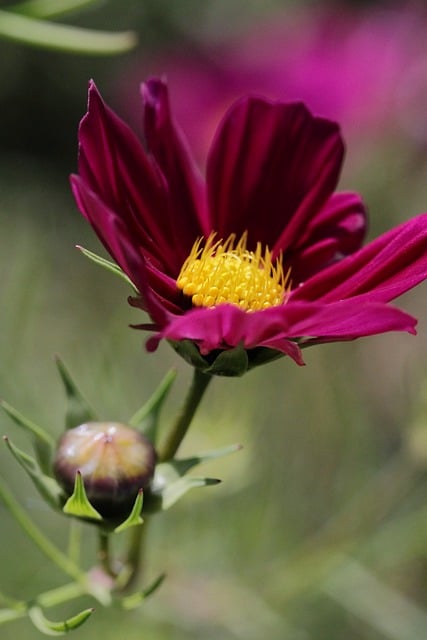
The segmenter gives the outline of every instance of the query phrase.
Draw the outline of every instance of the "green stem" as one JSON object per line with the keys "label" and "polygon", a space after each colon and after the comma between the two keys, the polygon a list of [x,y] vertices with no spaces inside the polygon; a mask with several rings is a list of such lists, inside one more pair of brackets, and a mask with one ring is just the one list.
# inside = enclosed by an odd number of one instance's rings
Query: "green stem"
{"label": "green stem", "polygon": [[143,525],[133,527],[130,532],[130,536],[126,564],[127,572],[125,581],[120,587],[122,591],[127,590],[134,584],[139,575],[142,562],[143,547],[146,537],[148,522],[148,518],[145,517]]}
{"label": "green stem", "polygon": [[117,577],[112,565],[110,550],[110,538],[109,534],[101,530],[99,533],[99,537],[98,558],[100,562],[102,568],[106,574],[115,579]]}
{"label": "green stem", "polygon": [[206,374],[195,368],[191,385],[187,396],[179,414],[169,433],[163,446],[159,452],[159,457],[160,461],[166,461],[173,458],[181,443],[184,438],[193,418],[199,404],[210,381],[212,376]]}

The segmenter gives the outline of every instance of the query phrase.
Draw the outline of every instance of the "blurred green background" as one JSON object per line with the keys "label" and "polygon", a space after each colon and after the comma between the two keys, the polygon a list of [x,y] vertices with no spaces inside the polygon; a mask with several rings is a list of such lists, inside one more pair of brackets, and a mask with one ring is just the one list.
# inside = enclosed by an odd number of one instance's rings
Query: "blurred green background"
{"label": "blurred green background", "polygon": [[[240,441],[243,451],[205,467],[206,474],[223,478],[221,486],[192,493],[169,512],[154,520],[149,537],[146,580],[165,570],[167,579],[159,591],[134,613],[101,609],[74,636],[83,639],[148,640],[259,640],[422,640],[427,634],[427,463],[426,288],[421,286],[398,303],[419,318],[419,337],[389,334],[357,342],[319,347],[305,352],[306,368],[283,359],[237,380],[214,380],[183,449],[187,454]],[[62,431],[65,400],[52,358],[59,353],[90,400],[105,419],[126,420],[149,395],[169,367],[177,366],[179,375],[163,418],[173,415],[189,383],[191,370],[164,344],[154,356],[144,353],[143,334],[126,328],[129,323],[141,321],[140,313],[126,305],[127,287],[90,263],[74,248],[76,243],[98,251],[96,238],[77,211],[68,187],[68,175],[76,169],[77,124],[85,109],[87,80],[93,77],[107,101],[137,127],[137,83],[161,67],[177,86],[186,68],[175,69],[179,55],[210,62],[200,72],[205,78],[214,65],[218,77],[229,71],[226,54],[264,22],[301,25],[295,42],[305,41],[302,26],[307,15],[312,29],[323,10],[346,27],[335,27],[345,42],[357,20],[389,25],[384,10],[401,8],[389,2],[290,2],[245,0],[120,0],[104,0],[62,21],[94,29],[135,30],[140,40],[136,49],[121,56],[96,57],[48,51],[0,40],[0,396],[58,436]],[[391,82],[384,113],[368,126],[353,112],[346,112],[343,128],[348,135],[347,158],[341,186],[362,192],[371,213],[371,237],[427,209],[426,111],[421,70],[426,69],[427,52],[421,47],[409,52],[417,82],[409,86],[408,42],[380,32],[408,73]],[[66,581],[29,542],[5,508],[0,504],[0,591],[18,598],[29,598]],[[4,449],[0,451],[0,474],[34,519],[60,545],[67,535],[67,521],[50,513]],[[41,638],[27,620],[1,626],[1,640]],[[24,435],[3,415],[0,430],[29,451]],[[85,600],[48,612],[57,620],[89,604]],[[88,526],[84,533],[86,561],[89,565],[94,551],[93,531]],[[411,6],[411,19],[425,33],[423,10]],[[380,51],[374,48],[366,54],[374,63]],[[230,95],[229,84],[220,103],[224,107]],[[363,86],[354,89],[358,98],[366,90]],[[1,10],[10,8],[12,2],[0,2]],[[255,43],[248,55],[258,58]],[[283,37],[285,66],[287,30]],[[351,84],[343,69],[343,83]]]}

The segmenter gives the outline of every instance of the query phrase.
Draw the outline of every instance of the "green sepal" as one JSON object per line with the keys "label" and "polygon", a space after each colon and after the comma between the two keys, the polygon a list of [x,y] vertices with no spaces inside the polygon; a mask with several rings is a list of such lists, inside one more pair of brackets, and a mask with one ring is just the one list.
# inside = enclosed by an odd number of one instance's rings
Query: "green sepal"
{"label": "green sepal", "polygon": [[194,342],[188,339],[177,341],[169,341],[174,350],[189,364],[205,372],[210,365],[209,361],[201,355],[199,350]]}
{"label": "green sepal", "polygon": [[4,400],[0,400],[0,406],[15,423],[31,435],[37,459],[43,472],[48,473],[51,467],[51,458],[55,444],[51,435],[41,427],[24,416],[20,413]]}
{"label": "green sepal", "polygon": [[41,608],[37,605],[29,608],[28,614],[33,624],[38,630],[46,635],[53,636],[60,636],[78,628],[91,616],[94,611],[93,608],[86,609],[64,621],[56,622],[51,621],[46,618]]}
{"label": "green sepal", "polygon": [[69,497],[64,506],[62,511],[66,514],[81,518],[101,521],[103,519],[97,510],[92,506],[87,497],[83,479],[80,471],[77,471],[75,481],[73,494]]}
{"label": "green sepal", "polygon": [[239,444],[234,444],[225,447],[204,452],[188,458],[180,459],[175,459],[167,463],[174,467],[180,477],[184,475],[193,467],[205,462],[222,457],[238,451],[243,447]]}
{"label": "green sepal", "polygon": [[206,356],[202,356],[197,346],[193,341],[187,339],[179,341],[171,341],[171,345],[179,355],[185,359],[188,363],[207,374],[214,375],[232,377],[239,377],[248,371],[249,365],[248,353],[242,345],[230,349],[213,351]]}
{"label": "green sepal", "polygon": [[124,280],[127,284],[131,286],[134,292],[138,294],[138,290],[128,276],[122,271],[118,265],[102,257],[79,245],[77,245],[77,249],[78,249],[88,258],[96,264],[104,268]]}
{"label": "green sepal", "polygon": [[163,582],[167,574],[162,574],[157,577],[149,587],[140,592],[136,592],[128,596],[124,597],[121,601],[122,607],[126,610],[130,610],[135,609],[140,606],[143,602],[159,588]]}
{"label": "green sepal", "polygon": [[177,373],[174,368],[168,372],[152,395],[148,400],[130,419],[128,423],[131,426],[137,428],[142,431],[147,438],[155,445],[156,443],[157,434],[160,412],[167,397],[176,378]]}
{"label": "green sepal", "polygon": [[204,372],[213,375],[232,377],[239,377],[245,374],[248,370],[249,361],[247,352],[242,345],[226,350],[220,352],[211,365]]}
{"label": "green sepal", "polygon": [[55,356],[55,360],[59,373],[64,386],[67,398],[67,405],[65,421],[65,426],[67,430],[97,419],[92,409],[77,387],[59,356]]}
{"label": "green sepal", "polygon": [[277,350],[265,347],[256,347],[247,351],[248,357],[248,370],[251,370],[257,367],[274,361],[284,357],[284,353]]}
{"label": "green sepal", "polygon": [[46,502],[55,509],[60,508],[60,499],[62,494],[62,490],[56,481],[51,477],[44,474],[36,460],[26,453],[21,450],[13,444],[6,435],[3,438],[10,452],[32,480],[35,487]]}
{"label": "green sepal", "polygon": [[141,516],[142,509],[143,505],[143,492],[141,488],[138,492],[134,505],[130,514],[127,519],[114,529],[114,533],[119,533],[131,527],[143,524],[143,520]]}
{"label": "green sepal", "polygon": [[285,355],[277,350],[265,347],[257,347],[250,349],[245,349],[243,345],[239,345],[233,348],[224,350],[215,350],[204,356],[202,356],[196,344],[190,340],[187,339],[179,341],[170,341],[171,345],[174,349],[186,362],[207,374],[214,375],[232,377],[239,377],[254,368],[278,359]]}

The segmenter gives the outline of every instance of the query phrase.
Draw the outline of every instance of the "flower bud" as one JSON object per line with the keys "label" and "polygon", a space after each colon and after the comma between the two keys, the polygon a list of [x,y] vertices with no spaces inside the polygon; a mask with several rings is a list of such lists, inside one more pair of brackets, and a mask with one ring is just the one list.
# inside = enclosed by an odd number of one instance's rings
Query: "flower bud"
{"label": "flower bud", "polygon": [[90,422],[66,431],[59,441],[54,461],[54,475],[68,497],[73,493],[76,474],[80,472],[83,480],[87,496],[93,507],[105,518],[120,518],[128,515],[136,498],[138,491],[147,487],[153,477],[156,460],[156,454],[153,446],[139,431],[123,424],[112,422]]}

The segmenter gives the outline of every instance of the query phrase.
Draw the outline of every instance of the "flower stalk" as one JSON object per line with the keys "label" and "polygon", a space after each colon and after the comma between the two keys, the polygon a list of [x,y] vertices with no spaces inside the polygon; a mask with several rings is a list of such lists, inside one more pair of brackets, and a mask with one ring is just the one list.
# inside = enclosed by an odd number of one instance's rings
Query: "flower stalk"
{"label": "flower stalk", "polygon": [[211,380],[212,376],[201,371],[195,367],[193,374],[192,382],[179,414],[177,418],[158,453],[160,461],[164,462],[173,458],[185,436],[197,409]]}
{"label": "flower stalk", "polygon": [[111,556],[110,545],[110,538],[109,533],[101,529],[99,532],[99,536],[98,540],[99,544],[98,549],[98,558],[101,566],[105,573],[112,578],[115,579],[117,575],[114,569],[112,560]]}

